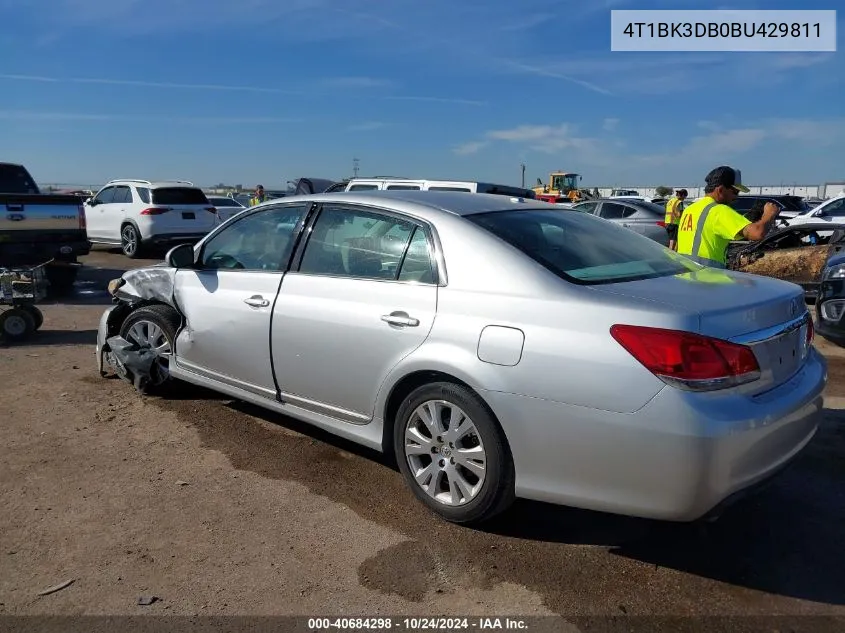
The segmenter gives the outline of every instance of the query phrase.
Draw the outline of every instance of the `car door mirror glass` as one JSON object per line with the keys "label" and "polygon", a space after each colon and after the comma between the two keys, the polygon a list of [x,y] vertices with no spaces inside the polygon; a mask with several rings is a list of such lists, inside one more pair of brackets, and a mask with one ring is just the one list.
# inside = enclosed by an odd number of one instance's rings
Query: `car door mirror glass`
{"label": "car door mirror glass", "polygon": [[181,244],[172,248],[166,255],[165,260],[168,265],[174,268],[189,268],[193,267],[195,262],[194,249],[191,244]]}

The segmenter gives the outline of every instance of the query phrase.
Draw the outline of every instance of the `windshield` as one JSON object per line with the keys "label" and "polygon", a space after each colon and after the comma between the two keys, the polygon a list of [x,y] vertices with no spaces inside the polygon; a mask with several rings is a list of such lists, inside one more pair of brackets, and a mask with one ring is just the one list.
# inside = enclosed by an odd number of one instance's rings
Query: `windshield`
{"label": "windshield", "polygon": [[578,174],[554,174],[552,177],[552,189],[567,192],[572,189],[576,189],[578,186]]}
{"label": "windshield", "polygon": [[691,260],[671,251],[652,240],[589,214],[561,210],[557,212],[537,209],[491,212],[466,217],[470,220],[521,251],[567,281],[582,284],[601,284],[675,275],[697,270],[702,268]]}
{"label": "windshield", "polygon": [[159,205],[208,205],[209,203],[205,195],[202,190],[196,188],[184,187],[164,187],[152,190],[152,203]]}

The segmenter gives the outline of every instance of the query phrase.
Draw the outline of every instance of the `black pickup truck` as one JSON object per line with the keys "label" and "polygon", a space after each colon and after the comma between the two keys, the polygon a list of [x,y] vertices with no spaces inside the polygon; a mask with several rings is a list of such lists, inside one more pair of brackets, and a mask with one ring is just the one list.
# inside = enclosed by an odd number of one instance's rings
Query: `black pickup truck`
{"label": "black pickup truck", "polygon": [[23,165],[9,163],[0,163],[0,267],[37,265],[51,262],[44,269],[53,293],[63,294],[71,289],[78,273],[78,258],[89,253],[91,246],[87,234],[83,201],[79,196],[42,194],[34,180]]}

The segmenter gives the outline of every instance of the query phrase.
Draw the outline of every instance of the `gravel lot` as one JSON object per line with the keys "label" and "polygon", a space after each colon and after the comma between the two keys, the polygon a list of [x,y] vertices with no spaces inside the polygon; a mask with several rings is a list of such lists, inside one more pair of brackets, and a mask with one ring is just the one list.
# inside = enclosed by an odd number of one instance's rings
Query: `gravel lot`
{"label": "gravel lot", "polygon": [[[123,381],[101,379],[95,370],[94,345],[99,314],[108,302],[104,283],[124,269],[140,265],[110,251],[92,253],[73,299],[44,306],[45,324],[37,337],[24,344],[0,346],[0,408],[4,437],[0,471],[0,614],[140,614],[535,615],[845,614],[845,414],[845,351],[817,340],[830,362],[829,408],[821,432],[801,460],[768,490],[740,505],[708,528],[655,523],[524,502],[484,531],[456,527],[439,520],[414,501],[399,475],[375,455],[291,420],[198,389],[186,388],[182,399],[170,401],[140,397]],[[37,592],[73,578],[72,585],[43,597]],[[138,606],[139,595],[159,598],[149,606]]]}

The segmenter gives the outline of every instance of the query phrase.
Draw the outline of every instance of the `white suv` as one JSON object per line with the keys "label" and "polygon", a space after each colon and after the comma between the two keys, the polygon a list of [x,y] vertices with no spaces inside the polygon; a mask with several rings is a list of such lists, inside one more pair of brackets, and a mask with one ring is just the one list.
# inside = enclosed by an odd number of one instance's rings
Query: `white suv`
{"label": "white suv", "polygon": [[85,203],[88,239],[93,243],[119,245],[125,255],[131,258],[140,257],[146,246],[159,247],[198,241],[219,224],[217,211],[201,189],[186,181],[171,181],[151,182],[146,180],[120,179],[109,182]]}

